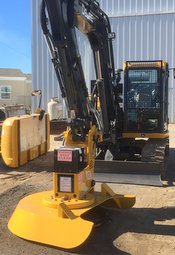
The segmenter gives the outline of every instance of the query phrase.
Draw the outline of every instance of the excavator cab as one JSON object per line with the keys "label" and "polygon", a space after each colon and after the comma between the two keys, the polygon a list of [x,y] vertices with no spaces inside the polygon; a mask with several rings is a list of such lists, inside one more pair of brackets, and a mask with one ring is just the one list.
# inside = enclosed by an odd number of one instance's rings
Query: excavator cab
{"label": "excavator cab", "polygon": [[124,66],[124,127],[124,133],[136,133],[143,133],[141,134],[149,133],[154,134],[156,139],[156,134],[162,134],[167,133],[168,127],[168,75],[169,77],[168,65],[166,62],[160,61],[142,61],[138,62],[126,62]]}

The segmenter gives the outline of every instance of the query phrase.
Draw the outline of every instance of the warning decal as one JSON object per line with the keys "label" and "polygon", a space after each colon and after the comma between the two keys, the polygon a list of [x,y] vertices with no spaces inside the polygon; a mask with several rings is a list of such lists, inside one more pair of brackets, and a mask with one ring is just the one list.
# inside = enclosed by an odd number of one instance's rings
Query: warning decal
{"label": "warning decal", "polygon": [[57,153],[57,161],[70,162],[72,162],[72,151],[64,150],[60,151],[62,150],[58,150]]}

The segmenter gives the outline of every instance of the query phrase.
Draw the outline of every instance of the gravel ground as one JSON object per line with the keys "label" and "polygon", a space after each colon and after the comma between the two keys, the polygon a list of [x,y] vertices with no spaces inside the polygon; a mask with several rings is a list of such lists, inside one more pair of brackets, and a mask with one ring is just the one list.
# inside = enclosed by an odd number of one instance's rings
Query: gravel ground
{"label": "gravel ground", "polygon": [[[106,221],[103,225],[94,229],[89,239],[79,248],[69,251],[38,244],[21,239],[11,234],[7,227],[8,221],[16,205],[21,198],[29,194],[39,191],[47,190],[52,188],[52,174],[47,171],[52,168],[53,161],[52,150],[55,145],[53,141],[51,151],[46,155],[41,157],[18,169],[11,171],[1,163],[0,168],[0,255],[53,255],[69,255],[73,254],[86,255],[92,255],[117,254],[122,255],[126,254],[137,255],[155,255],[159,254],[164,255],[170,254],[171,255],[175,254],[175,189],[174,185],[175,177],[175,125],[170,125],[170,151],[167,176],[166,176],[163,187],[155,187],[134,185],[114,184],[109,184],[116,193],[128,193],[136,195],[137,199],[135,206],[131,209],[127,210],[119,210],[117,211],[111,210],[107,212]],[[95,189],[99,190],[101,184],[97,184]]]}

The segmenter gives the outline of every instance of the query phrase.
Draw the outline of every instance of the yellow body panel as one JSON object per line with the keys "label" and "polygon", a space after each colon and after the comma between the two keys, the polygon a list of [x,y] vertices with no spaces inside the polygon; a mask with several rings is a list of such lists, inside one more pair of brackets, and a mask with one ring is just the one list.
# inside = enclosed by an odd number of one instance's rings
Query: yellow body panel
{"label": "yellow body panel", "polygon": [[[149,67],[162,68],[165,70],[166,70],[167,64],[167,62],[156,61],[154,62],[155,61],[151,62],[147,61],[143,62],[145,61],[142,61],[138,62],[140,61],[134,62],[135,61],[131,62],[133,61],[129,62],[128,60],[127,65],[127,67],[132,68],[145,68]],[[124,63],[123,66],[123,70],[127,69],[126,68],[126,63]]]}
{"label": "yellow body panel", "polygon": [[4,122],[2,127],[1,144],[1,152],[4,163],[8,166],[13,168],[18,167],[39,156],[47,152],[49,148],[49,119],[48,114],[45,114],[42,120],[39,120],[39,114],[33,114],[31,115],[23,115],[25,116],[7,118]]}
{"label": "yellow body panel", "polygon": [[20,237],[24,238],[28,240],[55,246],[66,248],[72,248],[80,245],[86,240],[90,233],[93,227],[93,223],[82,219],[78,216],[74,220],[58,217],[58,208],[52,208],[45,206],[42,202],[43,198],[48,195],[46,191],[41,193],[37,193],[27,197],[21,200],[16,209],[9,222],[8,226],[11,232]]}
{"label": "yellow body panel", "polygon": [[169,133],[122,133],[122,137],[125,138],[148,138],[157,139],[161,139],[168,138],[169,137]]}

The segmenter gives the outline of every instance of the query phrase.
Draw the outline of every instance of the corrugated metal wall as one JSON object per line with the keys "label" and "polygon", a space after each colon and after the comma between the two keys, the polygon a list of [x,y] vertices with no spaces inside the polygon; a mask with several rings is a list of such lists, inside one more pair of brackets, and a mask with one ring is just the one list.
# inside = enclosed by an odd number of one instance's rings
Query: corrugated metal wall
{"label": "corrugated metal wall", "polygon": [[99,0],[100,5],[102,9],[106,11],[106,12],[109,16],[116,17],[132,15],[133,16],[137,15],[154,14],[162,13],[167,12],[172,12],[175,8],[175,1],[173,0]]}
{"label": "corrugated metal wall", "polygon": [[[112,29],[116,34],[116,39],[113,44],[116,65],[116,69],[122,67],[122,63],[127,60],[141,60],[162,59],[168,62],[170,67],[175,67],[175,0],[108,0],[99,0],[100,3],[103,10],[106,11],[110,18]],[[52,69],[50,58],[44,42],[39,23],[39,1],[32,0],[33,30],[33,81],[34,87],[42,89],[44,93],[43,100],[43,107],[47,108],[47,103],[50,98],[58,94],[58,87],[53,68]],[[93,61],[90,47],[87,40],[82,35],[78,34],[79,47],[82,57],[82,61],[85,73],[87,84],[89,84],[94,75],[94,68],[92,64]],[[170,72],[169,97],[169,112],[170,122],[175,122],[175,93],[173,76]]]}
{"label": "corrugated metal wall", "polygon": [[[47,104],[50,100],[52,97],[60,95],[59,94],[58,84],[57,82],[55,72],[51,62],[48,50],[41,30],[40,23],[40,1],[32,0],[32,79],[33,89],[41,89],[43,93],[42,100],[42,106],[46,111],[47,107]],[[33,98],[32,102],[33,104],[33,108],[34,110],[39,101],[38,98]]]}

